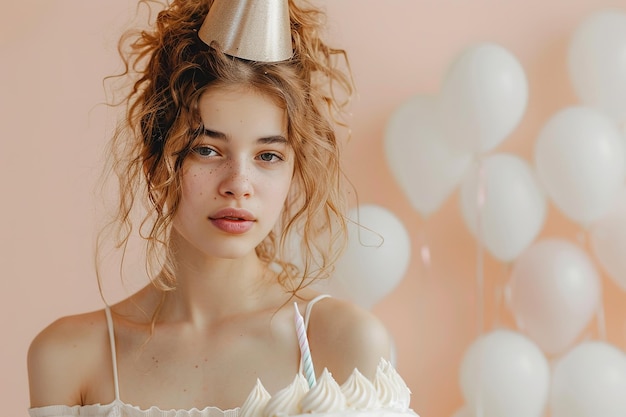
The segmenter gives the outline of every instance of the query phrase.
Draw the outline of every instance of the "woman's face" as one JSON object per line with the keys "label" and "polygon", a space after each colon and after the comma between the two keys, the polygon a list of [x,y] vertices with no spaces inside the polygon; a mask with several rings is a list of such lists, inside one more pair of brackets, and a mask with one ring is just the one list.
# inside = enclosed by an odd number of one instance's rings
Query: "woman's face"
{"label": "woman's face", "polygon": [[275,226],[290,188],[294,169],[294,154],[287,137],[287,113],[266,95],[244,87],[211,87],[200,97],[199,112],[205,130],[183,164],[181,201],[174,219],[174,230],[186,241],[206,256],[231,259],[250,254]]}

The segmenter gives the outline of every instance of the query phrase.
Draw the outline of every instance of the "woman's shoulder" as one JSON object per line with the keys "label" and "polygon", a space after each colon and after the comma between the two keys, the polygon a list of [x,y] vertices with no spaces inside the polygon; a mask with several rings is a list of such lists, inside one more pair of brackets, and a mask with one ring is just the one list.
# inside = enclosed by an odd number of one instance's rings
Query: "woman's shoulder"
{"label": "woman's shoulder", "polygon": [[327,298],[316,303],[312,310],[308,330],[309,341],[313,357],[317,359],[316,368],[328,367],[338,381],[346,379],[355,368],[368,377],[372,379],[381,357],[389,360],[391,353],[391,340],[389,332],[380,319],[371,312],[362,308],[351,302],[336,298]]}
{"label": "woman's shoulder", "polygon": [[43,329],[34,339],[31,344],[29,351],[29,355],[37,355],[41,353],[52,354],[56,352],[61,353],[66,353],[68,347],[78,348],[96,339],[101,339],[102,331],[106,329],[106,319],[104,310],[100,310],[90,312],[62,317],[56,320]]}
{"label": "woman's shoulder", "polygon": [[[343,299],[330,296],[316,302],[315,306],[312,307],[311,322],[318,322],[328,326],[328,330],[343,333],[348,332],[347,336],[357,337],[359,338],[376,336],[376,338],[387,335],[386,329],[380,319],[370,311],[365,309],[350,301]],[[379,334],[381,331],[384,335]]]}
{"label": "woman's shoulder", "polygon": [[28,369],[31,392],[31,403],[32,407],[54,404],[65,404],[70,405],[81,404],[81,387],[84,381],[89,378],[93,371],[101,366],[107,347],[108,334],[105,315],[103,310],[59,318],[42,330],[32,341],[28,351]]}

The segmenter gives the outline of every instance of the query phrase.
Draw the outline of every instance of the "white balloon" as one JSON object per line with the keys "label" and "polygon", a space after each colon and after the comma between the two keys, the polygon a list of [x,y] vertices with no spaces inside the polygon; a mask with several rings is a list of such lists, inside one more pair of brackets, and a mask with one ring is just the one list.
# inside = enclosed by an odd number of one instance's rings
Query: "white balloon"
{"label": "white balloon", "polygon": [[614,207],[603,217],[591,226],[590,233],[592,250],[601,265],[606,271],[611,279],[622,288],[626,292],[626,189],[623,189]]}
{"label": "white balloon", "polygon": [[[466,224],[475,237],[481,241],[492,255],[503,262],[513,261],[535,239],[545,223],[546,211],[546,199],[536,180],[534,173],[526,161],[516,156],[502,153],[489,156],[483,160],[482,167],[475,167],[461,184],[461,211]],[[477,225],[480,218],[480,231]],[[479,201],[484,200],[481,207]]]}
{"label": "white balloon", "polygon": [[446,140],[456,148],[469,152],[480,153],[493,149],[510,134],[519,123],[526,109],[528,98],[528,84],[524,70],[514,55],[501,46],[490,43],[481,43],[465,49],[452,64],[445,77],[440,95],[440,117]]}
{"label": "white balloon", "polygon": [[535,145],[535,161],[539,180],[556,206],[570,219],[585,225],[597,220],[607,212],[613,203],[626,178],[625,146],[621,135],[615,123],[606,115],[590,107],[572,107],[562,110],[552,117],[541,130]]}
{"label": "white balloon", "polygon": [[557,362],[554,368],[551,386],[550,401],[551,417],[621,417],[626,416],[626,357],[622,351],[604,342],[594,341],[580,343]]}
{"label": "white balloon", "polygon": [[541,240],[533,244],[520,255],[514,263],[507,293],[508,302],[519,327],[548,354],[559,354],[572,345],[592,319],[601,303],[601,283],[599,275],[585,251],[567,240],[554,238]]}
{"label": "white balloon", "polygon": [[568,49],[568,69],[573,86],[580,99],[584,104],[595,107],[605,112],[617,121],[626,121],[626,13],[616,10],[603,10],[592,14],[579,25],[573,35]]}
{"label": "white balloon", "polygon": [[388,164],[395,178],[415,209],[425,217],[437,211],[458,184],[469,165],[471,158],[469,154],[453,150],[442,138],[442,133],[437,121],[435,98],[427,96],[414,96],[398,107],[392,115],[387,125],[385,137],[385,145]]}
{"label": "white balloon", "polygon": [[395,288],[405,275],[410,259],[411,249],[410,238],[403,224],[393,213],[382,207],[374,205],[362,205],[351,211],[349,217],[353,222],[349,223],[348,248],[336,264],[336,276],[329,280],[335,282],[328,284],[334,287],[334,291],[340,295],[351,299],[362,306],[369,309]]}
{"label": "white balloon", "polygon": [[546,406],[548,395],[550,370],[547,360],[539,348],[528,338],[516,332],[508,330],[496,330],[479,337],[469,348],[464,355],[460,371],[460,382],[467,409],[472,410],[476,416],[481,415],[478,410],[482,410],[482,417],[541,417]]}

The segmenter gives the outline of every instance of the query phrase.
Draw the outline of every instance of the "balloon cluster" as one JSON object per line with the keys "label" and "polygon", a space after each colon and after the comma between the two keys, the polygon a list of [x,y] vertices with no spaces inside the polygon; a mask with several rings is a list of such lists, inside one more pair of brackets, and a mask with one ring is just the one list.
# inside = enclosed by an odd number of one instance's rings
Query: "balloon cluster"
{"label": "balloon cluster", "polygon": [[[481,335],[467,350],[461,367],[460,383],[466,403],[455,417],[541,417],[549,408],[552,417],[626,416],[626,355],[605,341],[579,342],[583,331],[602,308],[601,279],[593,261],[598,261],[609,277],[626,291],[626,141],[623,130],[626,126],[626,13],[609,9],[590,15],[576,30],[569,45],[567,70],[581,104],[563,109],[548,119],[535,140],[533,165],[516,155],[493,151],[519,124],[527,107],[528,85],[524,70],[514,56],[499,44],[483,43],[467,47],[450,66],[438,96],[416,95],[400,106],[388,121],[385,142],[390,169],[415,210],[425,218],[436,212],[454,190],[460,188],[460,208],[464,222],[477,241],[497,260],[512,265],[505,295],[519,329],[492,331]],[[545,223],[548,201],[590,236],[590,250],[562,238],[537,238]]]}

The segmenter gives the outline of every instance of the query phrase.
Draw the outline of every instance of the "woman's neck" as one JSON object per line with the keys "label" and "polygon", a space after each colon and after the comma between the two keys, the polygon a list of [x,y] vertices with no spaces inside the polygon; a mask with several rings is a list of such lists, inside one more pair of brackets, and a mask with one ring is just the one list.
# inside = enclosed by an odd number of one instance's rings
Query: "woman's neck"
{"label": "woman's neck", "polygon": [[188,322],[198,326],[206,326],[212,322],[232,315],[275,306],[287,294],[277,281],[275,272],[259,259],[254,251],[243,257],[235,259],[221,259],[204,256],[195,249],[176,242],[174,254],[176,289],[167,294],[161,317],[166,317],[171,320]]}

